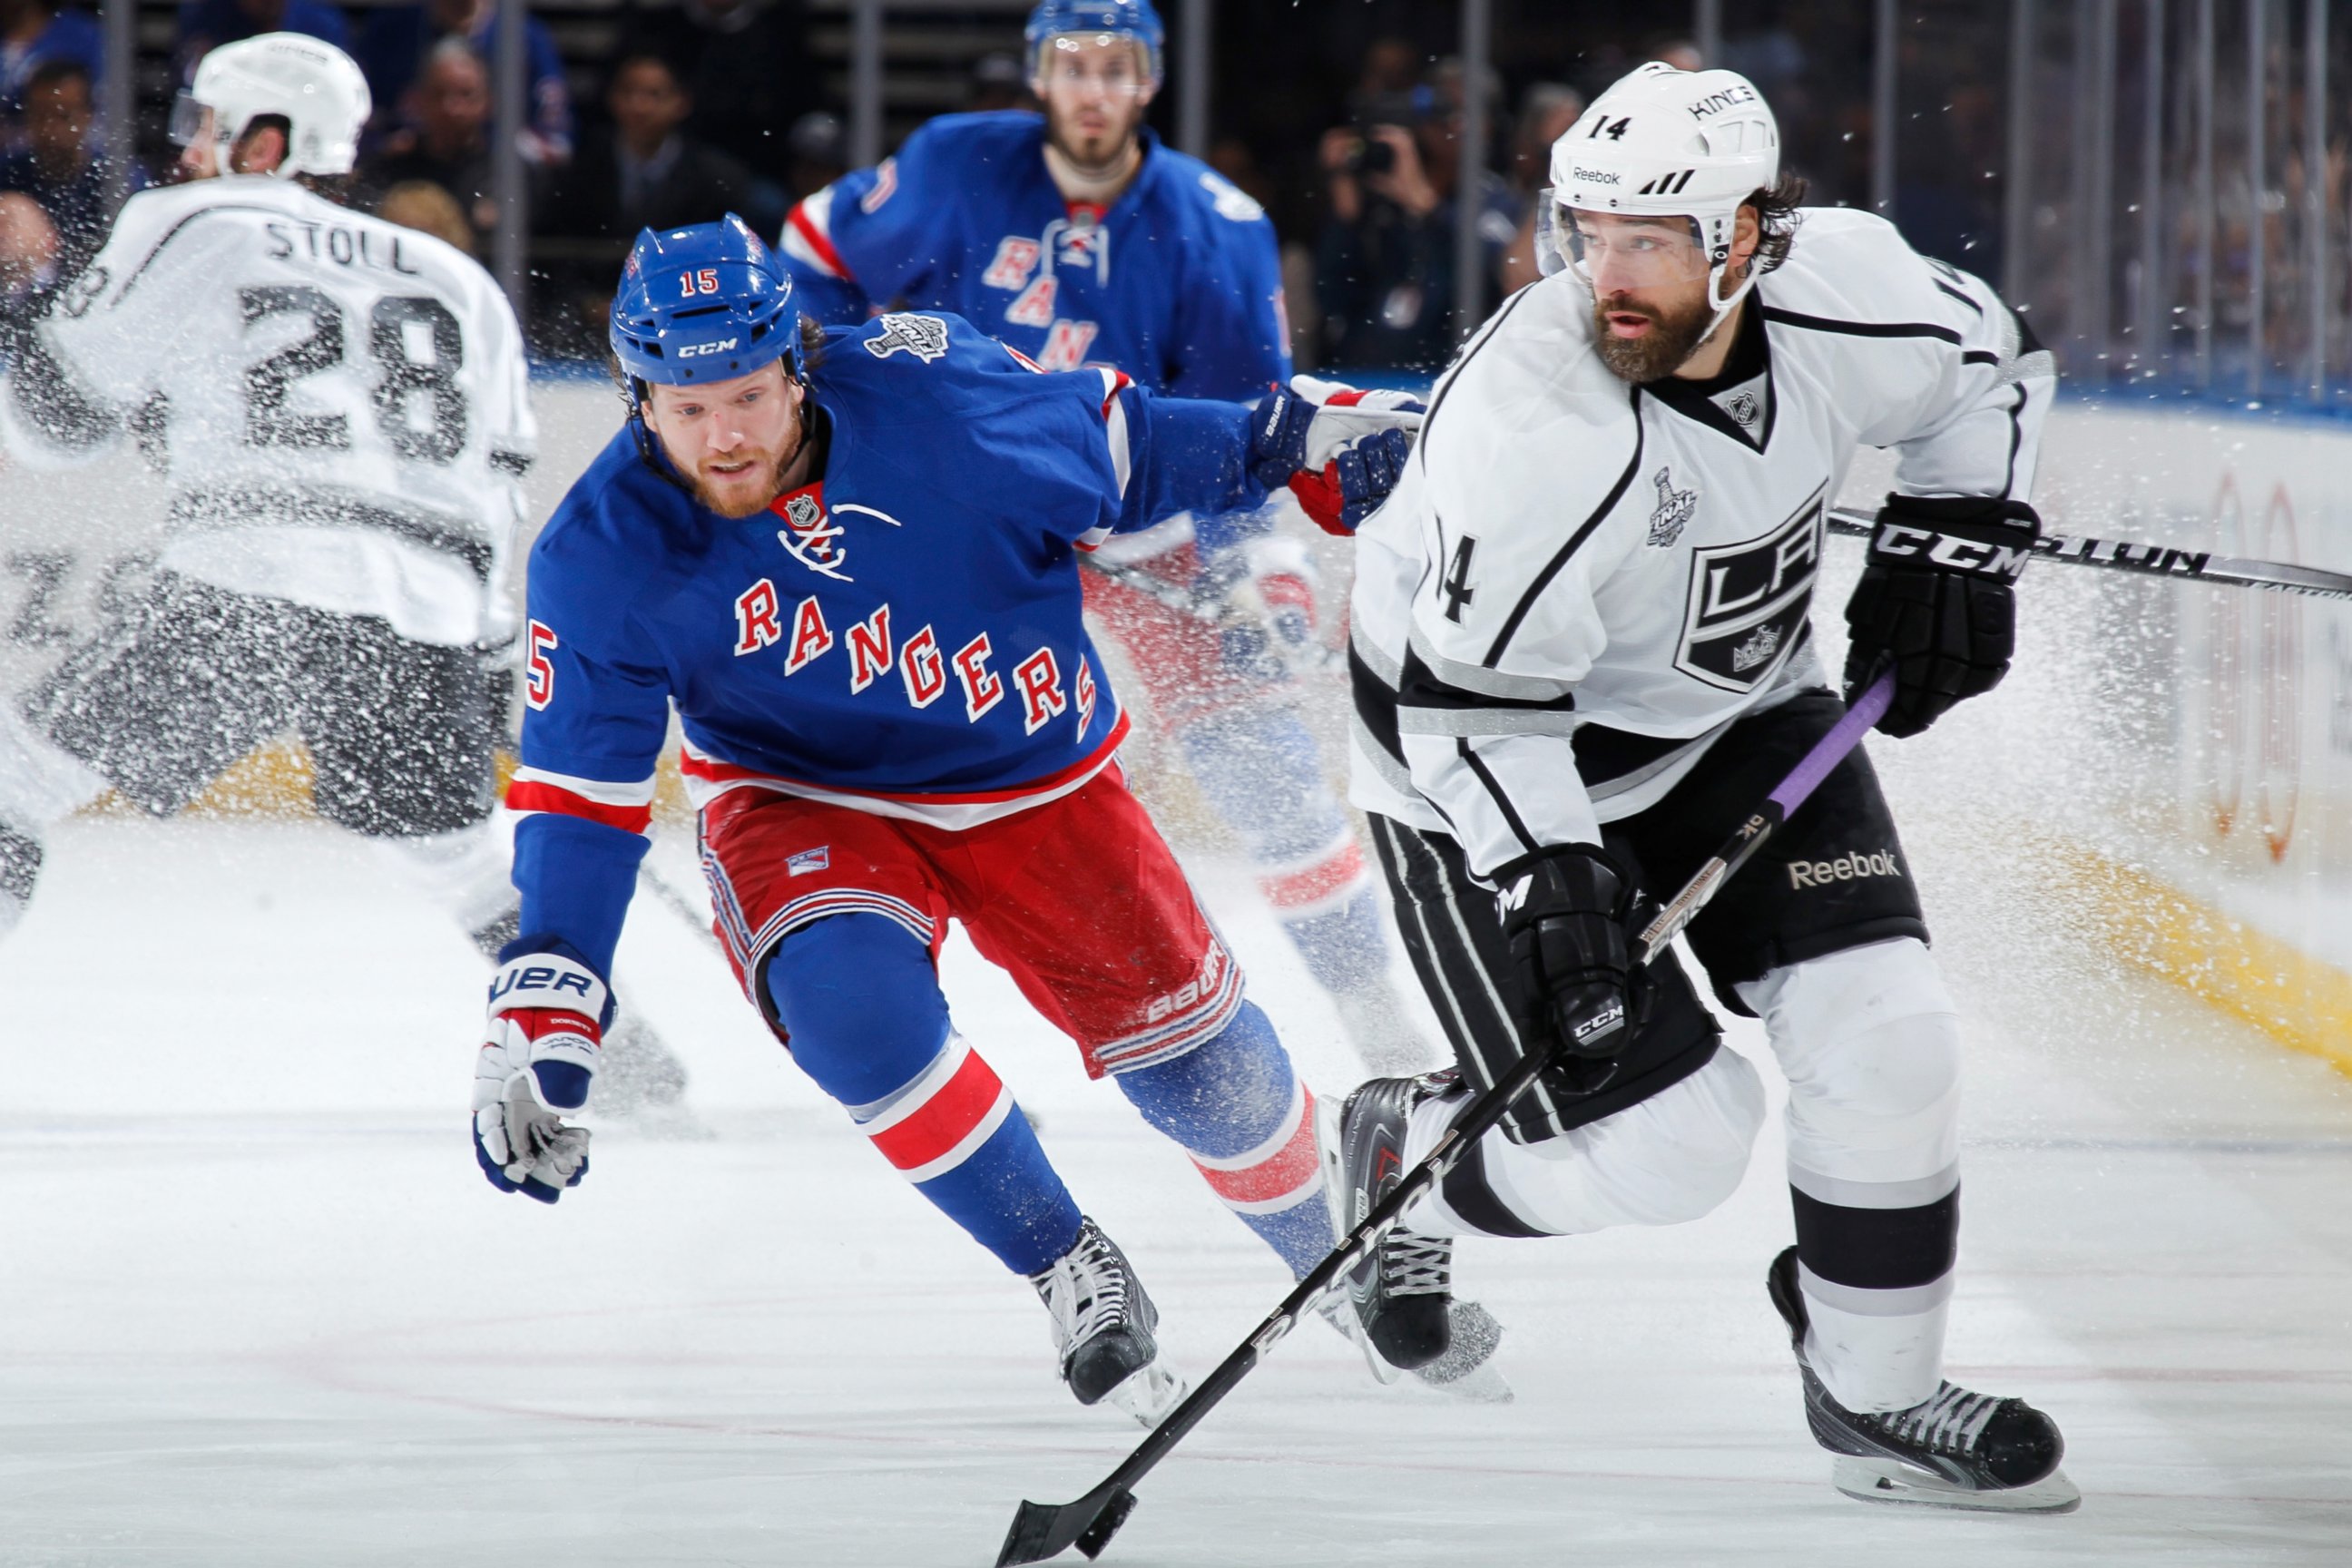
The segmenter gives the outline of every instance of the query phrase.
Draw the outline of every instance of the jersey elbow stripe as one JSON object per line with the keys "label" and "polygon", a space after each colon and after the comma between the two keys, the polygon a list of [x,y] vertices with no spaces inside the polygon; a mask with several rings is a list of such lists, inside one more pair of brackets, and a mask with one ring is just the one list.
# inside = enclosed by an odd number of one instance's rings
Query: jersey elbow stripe
{"label": "jersey elbow stripe", "polygon": [[918,1184],[942,1176],[962,1164],[1001,1128],[1013,1108],[1013,1097],[991,1067],[961,1037],[950,1034],[947,1047],[908,1091],[902,1091],[884,1113],[860,1125],[861,1130],[895,1167]]}
{"label": "jersey elbow stripe", "polygon": [[1238,1156],[1220,1159],[1193,1152],[1191,1157],[1211,1188],[1228,1207],[1244,1214],[1277,1213],[1319,1194],[1323,1181],[1312,1125],[1313,1097],[1294,1079],[1293,1096],[1275,1133],[1262,1144]]}
{"label": "jersey elbow stripe", "polygon": [[829,186],[795,205],[788,216],[782,247],[791,258],[818,268],[828,276],[849,282],[856,279],[829,237],[829,219],[833,188]]}
{"label": "jersey elbow stripe", "polygon": [[507,791],[505,805],[511,810],[523,813],[549,813],[576,817],[626,832],[643,834],[649,826],[656,781],[650,777],[635,784],[614,784],[525,767],[517,772]]}
{"label": "jersey elbow stripe", "polygon": [[1132,458],[1127,413],[1119,395],[1132,384],[1124,373],[1103,368],[1099,372],[1105,383],[1106,394],[1102,405],[1102,414],[1106,423],[1106,435],[1119,498],[1124,500],[1131,478]]}

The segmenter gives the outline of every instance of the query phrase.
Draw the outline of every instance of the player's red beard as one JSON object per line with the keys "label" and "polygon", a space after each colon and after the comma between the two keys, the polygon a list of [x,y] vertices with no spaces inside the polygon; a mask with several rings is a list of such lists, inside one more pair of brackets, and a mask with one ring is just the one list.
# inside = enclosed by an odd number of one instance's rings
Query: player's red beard
{"label": "player's red beard", "polygon": [[702,505],[723,518],[733,520],[751,516],[769,507],[783,491],[783,474],[798,452],[805,433],[804,417],[793,421],[782,443],[772,448],[742,447],[724,456],[704,458],[688,479],[695,497]]}
{"label": "player's red beard", "polygon": [[[1596,300],[1593,315],[1596,352],[1606,366],[1624,382],[1639,384],[1655,381],[1671,374],[1701,345],[1716,315],[1702,289],[1687,307],[1661,310],[1622,292]],[[1650,321],[1649,329],[1634,338],[1619,337],[1611,331],[1612,315],[1636,315]]]}

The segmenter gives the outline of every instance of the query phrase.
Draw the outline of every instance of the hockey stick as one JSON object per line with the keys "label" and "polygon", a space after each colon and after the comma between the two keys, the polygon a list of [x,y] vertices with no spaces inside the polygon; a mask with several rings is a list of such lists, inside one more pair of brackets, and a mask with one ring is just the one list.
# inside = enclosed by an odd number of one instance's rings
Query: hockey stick
{"label": "hockey stick", "polygon": [[[2044,534],[2033,544],[2034,552],[2067,563],[2160,576],[2287,592],[2336,599],[2352,599],[2352,575],[2277,562],[2234,557],[2126,541],[2105,541],[2087,537]],[[1827,516],[1831,531],[1842,534],[1869,536],[1876,527],[1874,514],[1854,509],[1832,508]]]}
{"label": "hockey stick", "polygon": [[[1273,1312],[1097,1487],[1075,1501],[1058,1505],[1023,1501],[997,1561],[998,1568],[1045,1561],[1074,1544],[1090,1560],[1098,1556],[1136,1505],[1134,1488],[1342,1278],[1366,1260],[1371,1249],[1405,1210],[1435,1187],[1549,1067],[1554,1052],[1531,1053],[1465,1110],[1433,1149],[1277,1306]],[[1895,691],[1892,671],[1881,675],[1639,935],[1638,963],[1652,960],[1677,934],[1853,749],[1890,705]]]}

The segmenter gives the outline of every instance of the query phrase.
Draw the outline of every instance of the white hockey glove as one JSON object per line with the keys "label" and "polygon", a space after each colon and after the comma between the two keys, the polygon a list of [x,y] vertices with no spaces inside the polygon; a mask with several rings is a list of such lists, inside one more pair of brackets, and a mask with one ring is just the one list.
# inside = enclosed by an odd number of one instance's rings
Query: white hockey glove
{"label": "white hockey glove", "polygon": [[493,1186],[551,1204],[583,1179],[588,1170],[589,1129],[567,1125],[562,1119],[584,1109],[597,1070],[608,987],[584,965],[558,952],[520,954],[502,966],[491,984],[488,1036],[478,1056],[473,1100],[474,1141],[478,1160]]}
{"label": "white hockey glove", "polygon": [[1425,411],[1423,404],[1408,393],[1364,391],[1302,374],[1259,403],[1253,426],[1250,461],[1253,477],[1268,489],[1286,485],[1318,527],[1335,535],[1349,536],[1385,499],[1400,479]]}

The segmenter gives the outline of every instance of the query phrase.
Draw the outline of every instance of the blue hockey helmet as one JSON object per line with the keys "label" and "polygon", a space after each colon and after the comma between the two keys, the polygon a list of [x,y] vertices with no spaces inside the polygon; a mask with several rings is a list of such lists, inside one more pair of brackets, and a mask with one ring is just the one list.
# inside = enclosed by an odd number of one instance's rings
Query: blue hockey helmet
{"label": "blue hockey helmet", "polygon": [[1055,37],[1074,34],[1112,35],[1132,38],[1145,46],[1149,76],[1156,83],[1163,78],[1164,27],[1150,0],[1041,0],[1031,12],[1024,29],[1025,52],[1033,76],[1042,68],[1043,49]]}
{"label": "blue hockey helmet", "polygon": [[722,220],[660,231],[643,229],[630,252],[610,310],[609,344],[634,393],[637,383],[665,384],[717,382],[749,374],[782,358],[796,379],[804,373],[791,276],[774,252],[736,215],[730,212]]}

